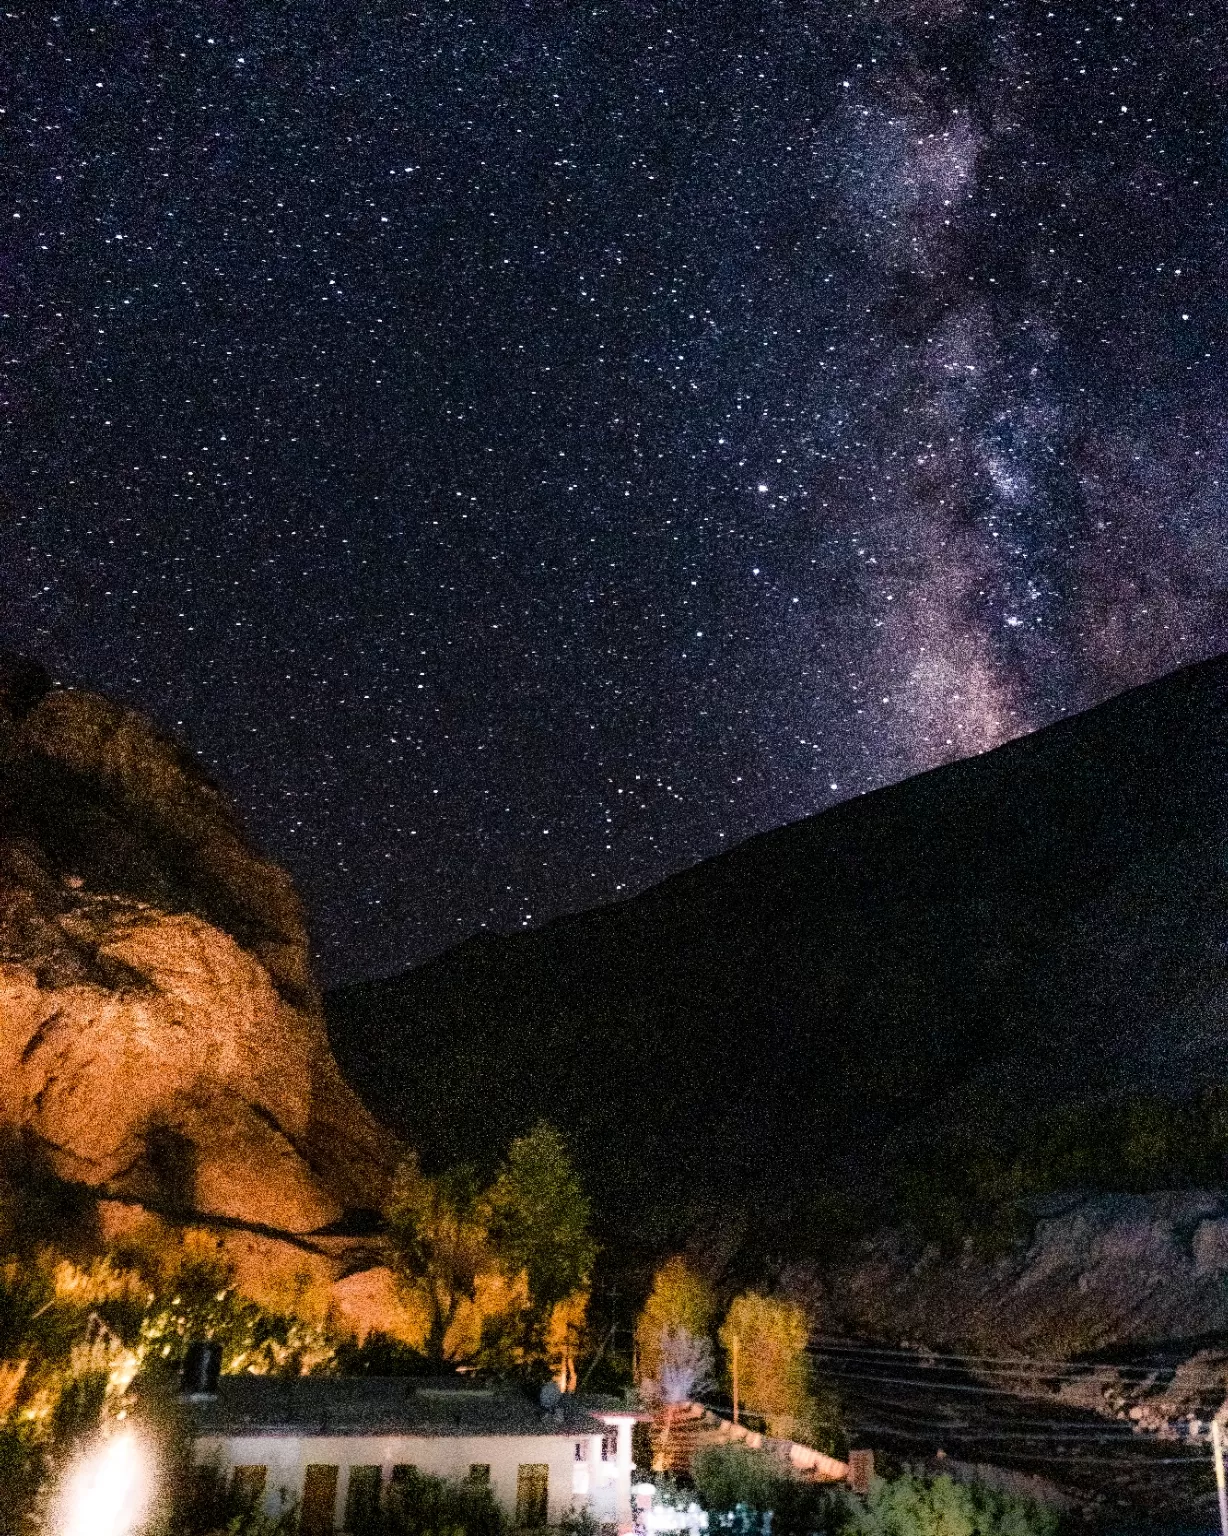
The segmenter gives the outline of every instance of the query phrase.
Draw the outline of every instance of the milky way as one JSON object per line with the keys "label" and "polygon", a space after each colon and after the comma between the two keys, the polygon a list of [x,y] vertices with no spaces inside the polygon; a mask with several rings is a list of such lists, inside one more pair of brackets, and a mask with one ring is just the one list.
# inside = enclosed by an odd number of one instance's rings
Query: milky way
{"label": "milky way", "polygon": [[107,4],[4,12],[0,185],[0,642],[40,655],[65,682],[104,689],[145,709],[203,756],[307,896],[326,977],[393,971],[482,927],[509,929],[628,892],[757,831],[1005,739],[1224,646],[1227,634],[1228,32],[1217,4],[711,3]]}

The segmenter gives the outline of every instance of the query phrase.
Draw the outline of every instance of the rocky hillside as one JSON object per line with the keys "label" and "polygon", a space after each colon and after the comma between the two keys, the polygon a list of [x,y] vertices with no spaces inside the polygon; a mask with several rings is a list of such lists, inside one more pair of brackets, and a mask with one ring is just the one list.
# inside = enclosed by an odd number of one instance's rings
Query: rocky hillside
{"label": "rocky hillside", "polygon": [[1158,1342],[1228,1337],[1228,1197],[1221,1191],[1192,1190],[1132,1194],[1062,1193],[1028,1201],[1028,1231],[996,1256],[978,1253],[972,1244],[955,1256],[890,1229],[874,1234],[828,1275],[826,1320],[865,1338],[918,1339],[990,1354],[1003,1351],[1032,1358],[1086,1356],[1124,1347],[1136,1352]]}
{"label": "rocky hillside", "polygon": [[98,1238],[145,1240],[189,1226],[212,1232],[256,1292],[303,1274],[328,1283],[372,1261],[359,1237],[383,1194],[395,1148],[343,1081],[328,1047],[300,904],[286,874],[251,850],[226,800],[195,762],[139,715],[94,694],[59,688],[33,663],[5,655],[0,658],[0,1128],[5,1134],[5,1172],[19,1186],[48,1173],[57,1184],[85,1192]]}
{"label": "rocky hillside", "polygon": [[329,1001],[330,1034],[344,1071],[373,1107],[439,1162],[489,1155],[540,1113],[571,1131],[607,1221],[652,1235],[690,1218],[725,1221],[740,1202],[774,1242],[823,1220],[833,1191],[870,1208],[909,1166],[928,1165],[930,1191],[943,1193],[942,1152],[955,1142],[997,1146],[1061,1104],[1107,1104],[1138,1095],[1178,1099],[1223,1083],[1228,1072],[1228,658],[1189,668],[994,751],[926,774],[755,839],[621,904],[557,921],[539,931],[475,940],[403,976],[342,991]]}

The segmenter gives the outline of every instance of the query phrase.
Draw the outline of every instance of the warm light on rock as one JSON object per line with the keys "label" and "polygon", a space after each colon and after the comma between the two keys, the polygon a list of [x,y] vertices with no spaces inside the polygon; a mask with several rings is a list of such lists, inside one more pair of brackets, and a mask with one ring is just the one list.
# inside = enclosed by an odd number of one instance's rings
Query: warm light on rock
{"label": "warm light on rock", "polygon": [[266,1300],[308,1277],[321,1293],[337,1276],[371,1264],[370,1245],[338,1239],[306,1244],[301,1239],[334,1226],[350,1208],[377,1208],[396,1152],[345,1084],[329,1051],[300,903],[287,875],[248,845],[232,811],[199,766],[137,713],[77,689],[39,691],[31,684],[17,712],[0,697],[0,1097],[0,1133],[20,1145],[30,1168],[97,1191],[103,1240],[171,1244],[185,1228],[206,1228],[241,1285]]}

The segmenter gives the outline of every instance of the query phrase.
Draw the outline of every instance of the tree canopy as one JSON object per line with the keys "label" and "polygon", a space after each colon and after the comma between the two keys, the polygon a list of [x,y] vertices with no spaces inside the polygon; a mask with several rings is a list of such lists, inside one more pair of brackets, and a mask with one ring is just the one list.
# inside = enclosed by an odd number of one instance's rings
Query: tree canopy
{"label": "tree canopy", "polygon": [[706,1339],[710,1333],[715,1307],[715,1298],[707,1281],[692,1268],[684,1257],[675,1256],[666,1261],[656,1272],[652,1289],[638,1318],[635,1333],[639,1379],[656,1379],[660,1376],[662,1351],[670,1332],[680,1330],[696,1339]]}
{"label": "tree canopy", "polygon": [[409,1156],[399,1168],[388,1205],[388,1229],[397,1277],[402,1290],[415,1295],[425,1304],[429,1324],[422,1351],[434,1361],[445,1359],[447,1336],[462,1303],[475,1301],[479,1276],[494,1263],[484,1199],[471,1169],[462,1167],[432,1179],[422,1175],[416,1156]]}
{"label": "tree canopy", "polygon": [[729,1361],[737,1349],[740,1398],[749,1410],[765,1418],[772,1432],[792,1436],[805,1431],[811,1417],[810,1372],[806,1347],[810,1328],[803,1309],[795,1302],[751,1290],[734,1298],[720,1330],[720,1341]]}
{"label": "tree canopy", "polygon": [[[423,1306],[427,1319],[423,1350],[434,1361],[470,1356],[507,1367],[544,1360],[554,1351],[566,1355],[591,1272],[597,1248],[589,1233],[590,1207],[561,1135],[544,1121],[513,1142],[490,1187],[481,1188],[472,1170],[464,1167],[432,1178],[424,1175],[413,1156],[402,1164],[387,1209],[388,1227],[401,1294]],[[465,1303],[471,1303],[481,1315],[462,1342],[453,1330]],[[560,1347],[554,1337],[568,1335]]]}
{"label": "tree canopy", "polygon": [[684,1402],[710,1384],[713,1362],[710,1335],[715,1299],[708,1283],[680,1256],[672,1257],[657,1270],[652,1289],[636,1323],[637,1380],[647,1400],[668,1404]]}
{"label": "tree canopy", "polygon": [[527,1282],[530,1310],[543,1323],[556,1305],[587,1285],[598,1249],[589,1232],[590,1206],[560,1133],[546,1122],[540,1122],[530,1132],[514,1141],[489,1193],[490,1233],[499,1260],[507,1274],[523,1273]]}

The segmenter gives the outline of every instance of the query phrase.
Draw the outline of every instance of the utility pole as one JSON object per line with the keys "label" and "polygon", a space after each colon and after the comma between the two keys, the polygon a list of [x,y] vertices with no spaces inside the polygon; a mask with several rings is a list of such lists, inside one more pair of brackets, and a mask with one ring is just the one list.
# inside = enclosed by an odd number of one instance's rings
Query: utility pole
{"label": "utility pole", "polygon": [[[611,1321],[609,1330],[592,1359],[580,1385],[582,1391],[596,1367],[608,1348],[615,1365],[617,1364],[616,1356],[617,1302],[619,1292],[615,1285],[608,1293],[611,1303]],[[633,1352],[632,1366],[634,1378],[636,1364]]]}
{"label": "utility pole", "polygon": [[1222,1431],[1218,1413],[1211,1421],[1211,1432],[1222,1536],[1228,1536],[1228,1493],[1226,1489]]}
{"label": "utility pole", "polygon": [[[740,1342],[736,1333],[731,1340],[731,1368],[733,1411],[733,1425],[739,1425],[739,1354]],[[1224,1528],[1223,1536],[1228,1536],[1228,1524]]]}

